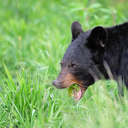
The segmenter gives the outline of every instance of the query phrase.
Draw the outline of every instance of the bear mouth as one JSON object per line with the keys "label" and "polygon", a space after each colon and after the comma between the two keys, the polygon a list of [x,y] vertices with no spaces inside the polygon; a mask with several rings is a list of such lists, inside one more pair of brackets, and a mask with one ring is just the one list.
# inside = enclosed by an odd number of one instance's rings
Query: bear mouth
{"label": "bear mouth", "polygon": [[82,97],[86,89],[85,87],[84,89],[84,87],[77,84],[76,83],[74,87],[74,83],[73,86],[72,84],[70,88],[69,88],[71,93],[71,97],[72,95],[76,101],[79,101]]}

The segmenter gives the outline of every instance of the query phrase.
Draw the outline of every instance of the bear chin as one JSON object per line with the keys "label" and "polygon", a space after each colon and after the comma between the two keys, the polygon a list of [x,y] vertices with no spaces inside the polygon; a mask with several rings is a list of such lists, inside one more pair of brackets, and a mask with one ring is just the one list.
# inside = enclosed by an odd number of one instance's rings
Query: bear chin
{"label": "bear chin", "polygon": [[78,85],[79,87],[78,91],[77,89],[73,89],[73,96],[76,101],[79,101],[82,97],[86,89]]}

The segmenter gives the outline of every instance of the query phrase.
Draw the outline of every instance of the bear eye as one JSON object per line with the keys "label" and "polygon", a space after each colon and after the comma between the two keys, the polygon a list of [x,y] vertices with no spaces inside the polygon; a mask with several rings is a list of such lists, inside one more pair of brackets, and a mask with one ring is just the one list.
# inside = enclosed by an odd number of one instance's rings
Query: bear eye
{"label": "bear eye", "polygon": [[70,67],[74,68],[78,66],[77,65],[73,63],[71,63]]}

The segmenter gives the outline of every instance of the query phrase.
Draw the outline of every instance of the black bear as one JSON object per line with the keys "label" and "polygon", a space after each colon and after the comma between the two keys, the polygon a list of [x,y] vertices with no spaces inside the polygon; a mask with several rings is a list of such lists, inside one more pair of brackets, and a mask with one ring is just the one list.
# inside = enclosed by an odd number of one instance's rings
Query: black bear
{"label": "black bear", "polygon": [[53,81],[53,85],[58,88],[66,88],[73,84],[77,84],[80,88],[78,92],[74,94],[74,97],[78,100],[80,99],[87,88],[97,80],[101,79],[104,77],[106,79],[112,78],[118,81],[119,79],[123,81],[126,86],[128,86],[128,24],[127,22],[122,24],[110,27],[106,27],[98,26],[92,29],[85,32],[82,29],[80,23],[76,21],[72,23],[71,29],[72,33],[72,39],[71,43],[67,49],[61,62],[61,71],[57,79]]}

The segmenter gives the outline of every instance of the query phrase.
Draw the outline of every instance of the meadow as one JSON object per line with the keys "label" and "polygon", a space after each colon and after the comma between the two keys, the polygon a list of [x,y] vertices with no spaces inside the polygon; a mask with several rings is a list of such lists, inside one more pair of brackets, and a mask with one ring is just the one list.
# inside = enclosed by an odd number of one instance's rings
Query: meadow
{"label": "meadow", "polygon": [[0,128],[128,128],[128,92],[124,89],[124,97],[119,97],[116,81],[97,81],[94,85],[89,87],[81,100],[77,102],[69,95],[67,89],[61,90],[56,89],[52,84],[52,80],[56,78],[60,70],[60,62],[63,55],[71,40],[71,34],[70,27],[73,21],[79,21],[82,25],[85,31],[98,25],[109,26],[121,23],[126,22],[128,18],[127,7],[128,9],[128,0],[76,0],[72,1],[66,0],[24,0],[0,0]]}

